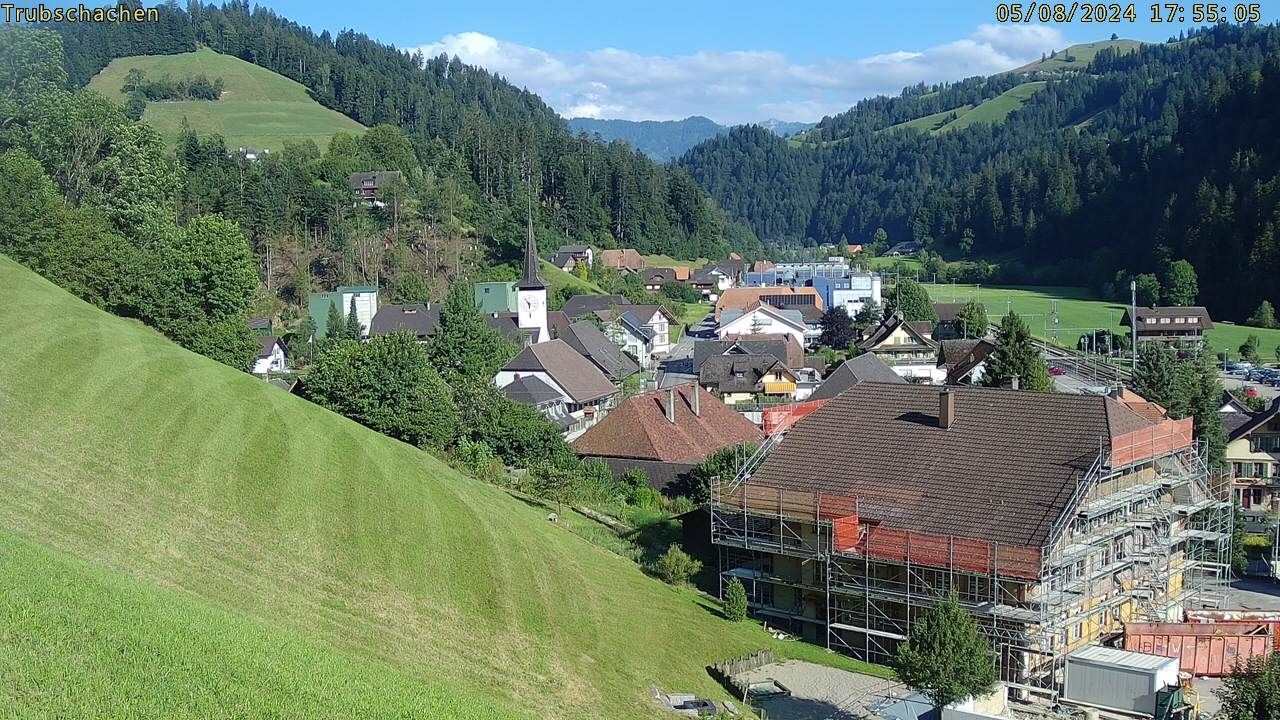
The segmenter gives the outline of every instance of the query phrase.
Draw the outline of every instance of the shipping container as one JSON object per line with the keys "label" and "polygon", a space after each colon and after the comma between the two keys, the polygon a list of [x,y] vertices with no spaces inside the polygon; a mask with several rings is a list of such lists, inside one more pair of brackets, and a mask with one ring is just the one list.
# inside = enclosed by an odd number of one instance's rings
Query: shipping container
{"label": "shipping container", "polygon": [[1100,646],[1089,646],[1067,656],[1063,697],[1072,702],[1093,707],[1156,716],[1157,696],[1160,691],[1170,686],[1177,686],[1179,673],[1178,660],[1174,658],[1128,651]]}
{"label": "shipping container", "polygon": [[1188,610],[1185,614],[1187,622],[1200,624],[1215,623],[1260,624],[1270,625],[1273,644],[1273,649],[1280,650],[1280,611],[1221,610]]}
{"label": "shipping container", "polygon": [[1217,677],[1230,674],[1237,664],[1254,657],[1266,657],[1273,649],[1269,625],[1262,624],[1227,623],[1223,624],[1180,623],[1126,623],[1124,649],[1132,651],[1179,658],[1181,670],[1199,676]]}

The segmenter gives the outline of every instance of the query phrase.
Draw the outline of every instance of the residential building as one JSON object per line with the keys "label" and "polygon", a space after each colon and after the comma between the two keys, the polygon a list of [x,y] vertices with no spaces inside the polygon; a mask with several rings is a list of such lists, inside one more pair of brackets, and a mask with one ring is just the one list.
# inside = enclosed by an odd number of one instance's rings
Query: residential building
{"label": "residential building", "polygon": [[1227,431],[1226,459],[1229,464],[1236,500],[1251,515],[1280,511],[1280,398],[1275,398],[1263,411],[1253,412],[1237,404],[1231,411],[1237,416],[1228,421],[1224,414],[1224,427]]}
{"label": "residential building", "polygon": [[755,425],[693,382],[676,387],[637,395],[625,399],[602,420],[572,442],[573,450],[582,457],[603,460],[617,476],[633,468],[644,471],[654,489],[660,490],[685,478],[691,470],[718,451],[746,443],[760,443],[764,438]]}
{"label": "residential building", "polygon": [[252,363],[252,373],[256,375],[267,375],[271,373],[282,373],[288,371],[286,348],[282,341],[277,337],[269,335],[259,335],[258,339],[260,344],[260,350]]}
{"label": "residential building", "polygon": [[866,382],[900,384],[908,382],[873,353],[866,353],[848,359],[831,372],[819,387],[807,399],[813,401],[831,399],[853,386]]}
{"label": "residential building", "polygon": [[595,255],[593,250],[589,245],[581,244],[566,244],[557,249],[556,254],[561,255],[567,255],[571,257],[579,263],[585,263],[588,267],[594,264]]}
{"label": "residential building", "polygon": [[256,335],[273,335],[273,321],[267,317],[253,317],[248,319],[247,323],[250,330]]}
{"label": "residential building", "polygon": [[625,274],[639,272],[646,267],[645,259],[635,250],[630,248],[604,250],[600,251],[600,260],[603,267],[615,269]]}
{"label": "residential building", "polygon": [[426,342],[434,333],[439,323],[440,311],[439,304],[418,304],[386,305],[380,307],[371,324],[369,331],[370,337],[383,336],[399,330],[404,330],[413,333],[419,342]]}
{"label": "residential building", "polygon": [[896,244],[889,248],[885,255],[893,257],[900,256],[913,255],[918,253],[923,249],[920,243],[913,241],[903,241]]}
{"label": "residential building", "polygon": [[719,355],[770,355],[786,364],[789,368],[798,369],[805,366],[807,359],[804,354],[804,349],[792,334],[749,334],[743,335],[728,336],[720,340],[696,340],[693,345],[692,371],[696,373],[707,358]]}
{"label": "residential building", "polygon": [[547,315],[548,309],[546,286],[539,274],[539,260],[531,216],[528,220],[526,244],[523,263],[523,274],[517,285],[517,324],[523,330],[529,333],[534,344],[547,342],[550,338]]}
{"label": "residential building", "polygon": [[476,307],[483,313],[517,313],[517,303],[516,282],[511,281],[476,282],[473,289]]}
{"label": "residential building", "polygon": [[821,296],[817,290],[811,287],[793,287],[771,286],[769,287],[733,287],[722,292],[716,303],[714,313],[717,322],[721,320],[721,315],[725,310],[734,309],[744,311],[758,303],[764,303],[780,310],[797,309],[808,306],[816,310],[819,315],[826,308]]}
{"label": "residential building", "polygon": [[559,391],[549,385],[538,377],[533,375],[528,375],[515,380],[502,388],[505,395],[514,402],[534,407],[563,432],[568,433],[580,422],[580,418],[573,415],[568,409],[565,396]]}
{"label": "residential building", "polygon": [[600,369],[576,351],[563,340],[558,339],[529,345],[499,370],[493,382],[501,389],[523,378],[535,377],[557,392],[564,400],[567,412],[574,417],[579,429],[585,428],[602,417],[619,394],[619,390]]}
{"label": "residential building", "polygon": [[995,349],[995,344],[985,339],[954,339],[940,341],[936,367],[945,373],[942,382],[948,385],[977,385],[984,377],[987,359]]}
{"label": "residential building", "polygon": [[789,287],[813,287],[818,291],[825,307],[842,307],[851,317],[869,303],[883,304],[882,281],[880,275],[852,272],[843,260],[837,259],[832,261],[822,261],[772,264],[762,269],[746,273],[743,282],[746,287],[784,286]]}
{"label": "residential building", "polygon": [[382,195],[401,181],[403,175],[398,171],[353,172],[349,177],[349,186],[352,193],[357,202],[363,203],[370,207],[380,207],[385,206],[381,199]]}
{"label": "residential building", "polygon": [[907,322],[899,312],[884,320],[856,345],[859,349],[875,354],[896,372],[905,378],[932,383],[941,382],[947,374],[937,366],[937,345],[931,338],[933,325],[928,322]]}
{"label": "residential building", "polygon": [[641,273],[645,289],[654,292],[660,291],[664,283],[673,282],[677,282],[676,269],[667,267],[656,267],[644,269]]}
{"label": "residential building", "polygon": [[334,292],[320,293],[311,293],[308,300],[308,309],[318,337],[326,337],[328,330],[328,318],[331,305],[335,307],[344,318],[349,315],[353,299],[357,318],[362,326],[362,335],[367,337],[372,321],[378,310],[379,289],[375,286],[340,286]]}
{"label": "residential building", "polygon": [[633,304],[625,296],[617,294],[609,295],[576,295],[569,298],[565,301],[562,311],[572,320],[576,320],[592,316],[603,319],[599,312],[610,313],[615,307]]}
{"label": "residential building", "polygon": [[[955,322],[957,316],[968,303],[932,303],[933,308],[937,316],[937,320],[934,325],[932,338],[936,341],[959,339],[965,339],[956,327]],[[978,334],[969,337],[985,337],[987,333],[987,328],[981,328]]]}
{"label": "residential building", "polygon": [[1119,638],[1126,621],[1179,618],[1184,609],[1220,603],[1230,563],[1232,513],[1228,485],[1210,476],[1193,440],[1191,420],[1150,419],[1114,397],[866,382],[850,386],[765,443],[737,477],[712,482],[711,533],[723,582],[736,577],[744,583],[752,613],[802,638],[870,662],[889,663],[915,623],[939,598],[954,594],[993,645],[1001,679],[1025,689],[1059,692],[1065,656],[1080,647]]}
{"label": "residential building", "polygon": [[621,385],[627,378],[642,370],[635,360],[629,355],[601,330],[596,324],[588,320],[571,321],[565,313],[561,312],[549,312],[550,331],[553,338],[563,340],[581,355],[589,360],[607,376],[615,385]]}
{"label": "residential building", "polygon": [[729,354],[713,356],[705,359],[698,371],[698,379],[701,386],[713,392],[727,404],[732,406],[743,405],[758,406],[795,401],[799,374],[773,355],[751,355]]}
{"label": "residential building", "polygon": [[[1206,309],[1200,306],[1190,307],[1136,307],[1136,332],[1138,341],[1156,341],[1168,344],[1185,343],[1195,346],[1201,344],[1205,333],[1214,326]],[[1127,329],[1131,328],[1131,309],[1126,309],[1120,324]]]}
{"label": "residential building", "polygon": [[717,335],[721,340],[730,336],[749,335],[786,335],[794,338],[795,342],[803,346],[808,344],[810,329],[799,309],[791,309],[783,310],[762,302],[757,302],[743,309],[728,308],[720,314]]}
{"label": "residential building", "polygon": [[648,368],[668,354],[671,346],[670,327],[677,319],[662,305],[628,305],[613,306],[611,309],[596,311],[595,315],[605,324],[605,333],[629,351]]}

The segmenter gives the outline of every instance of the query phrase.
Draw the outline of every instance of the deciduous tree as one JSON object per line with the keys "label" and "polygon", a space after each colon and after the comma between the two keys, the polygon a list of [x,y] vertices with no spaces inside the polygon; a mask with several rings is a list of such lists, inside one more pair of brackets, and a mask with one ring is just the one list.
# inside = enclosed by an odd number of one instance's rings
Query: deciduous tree
{"label": "deciduous tree", "polygon": [[1032,343],[1031,334],[1025,322],[1011,310],[1002,320],[996,335],[995,349],[988,360],[986,370],[982,379],[982,384],[989,387],[1007,387],[1013,385],[1013,379],[1017,376],[1019,388],[1026,390],[1046,392],[1052,389],[1052,384],[1042,352]]}
{"label": "deciduous tree", "polygon": [[899,646],[894,667],[900,679],[913,689],[925,695],[935,707],[943,707],[967,697],[984,695],[992,690],[996,685],[995,660],[989,641],[982,635],[973,619],[960,605],[956,597],[952,595],[940,599],[912,625],[907,641]]}

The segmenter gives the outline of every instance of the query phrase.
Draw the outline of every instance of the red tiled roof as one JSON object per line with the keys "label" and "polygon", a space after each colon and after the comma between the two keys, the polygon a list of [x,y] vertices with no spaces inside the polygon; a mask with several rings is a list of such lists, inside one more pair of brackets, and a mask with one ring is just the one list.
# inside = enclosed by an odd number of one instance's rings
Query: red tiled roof
{"label": "red tiled roof", "polygon": [[[755,425],[694,382],[673,389],[675,400],[675,424],[666,418],[668,389],[633,396],[625,400],[600,421],[571,444],[579,456],[612,457],[678,463],[698,463],[721,449],[747,442],[759,442],[763,436]],[[700,413],[695,415],[691,407],[693,391],[698,393]]]}

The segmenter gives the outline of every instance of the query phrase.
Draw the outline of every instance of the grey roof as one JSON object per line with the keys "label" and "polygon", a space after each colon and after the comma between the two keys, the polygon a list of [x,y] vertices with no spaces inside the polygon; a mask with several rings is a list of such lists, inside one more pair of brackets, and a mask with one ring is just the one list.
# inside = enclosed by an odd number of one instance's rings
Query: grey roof
{"label": "grey roof", "polygon": [[517,286],[521,289],[545,289],[545,284],[539,273],[539,258],[532,220],[531,210],[527,222],[527,235],[524,255],[522,276]]}
{"label": "grey roof", "polygon": [[258,337],[260,345],[260,351],[257,357],[264,358],[269,357],[276,345],[280,345],[282,352],[285,348],[278,337],[270,335],[262,335]]}
{"label": "grey roof", "polygon": [[775,335],[766,339],[736,340],[696,340],[693,344],[693,368],[696,373],[708,358],[725,355],[731,353],[739,355],[768,355],[786,363],[788,359],[788,335]]}
{"label": "grey roof", "polygon": [[425,339],[433,335],[439,323],[440,312],[438,305],[419,304],[381,305],[372,320],[369,330],[370,336],[382,336],[398,330],[407,330],[413,333],[420,339]]}
{"label": "grey roof", "polygon": [[578,295],[568,298],[565,302],[562,311],[571,319],[579,319],[616,306],[631,305],[630,301],[623,295]]}
{"label": "grey roof", "polygon": [[845,361],[832,372],[809,398],[811,400],[820,400],[833,398],[854,385],[866,382],[897,384],[905,384],[907,381],[896,373],[873,353],[865,353]]}
{"label": "grey roof", "polygon": [[699,381],[702,385],[714,387],[721,393],[755,393],[763,390],[762,378],[775,368],[781,368],[794,377],[795,373],[785,366],[783,362],[771,355],[719,355],[706,359],[699,371]]}
{"label": "grey roof", "polygon": [[[801,306],[784,309],[761,303],[760,309],[773,314],[795,324],[798,329],[804,329],[808,324]],[[720,319],[720,325],[725,325],[752,311],[757,308],[748,308],[744,310],[736,308],[727,308],[722,311]],[[822,311],[813,306],[809,306],[816,312],[818,318],[820,318]]]}
{"label": "grey roof", "polygon": [[881,322],[867,337],[857,343],[858,347],[864,350],[875,350],[900,326],[904,326],[922,342],[915,345],[898,345],[890,346],[891,349],[917,347],[932,348],[936,345],[924,330],[924,322],[905,322],[901,314],[895,313]]}
{"label": "grey roof", "polygon": [[253,318],[249,318],[248,323],[249,328],[253,330],[269,330],[272,325],[271,319],[266,317],[255,317]]}
{"label": "grey roof", "polygon": [[946,369],[947,373],[945,380],[946,384],[957,384],[982,363],[995,351],[995,344],[985,339],[956,339],[940,341],[940,356],[937,367]]}
{"label": "grey roof", "polygon": [[530,333],[519,326],[517,313],[507,312],[499,313],[489,313],[484,316],[486,323],[501,334],[505,339],[519,343],[524,343]]}
{"label": "grey roof", "polygon": [[614,381],[618,382],[640,371],[639,365],[609,338],[593,323],[587,320],[580,320],[564,326],[557,327],[554,336],[564,341],[589,360]]}
{"label": "grey roof", "polygon": [[504,366],[503,370],[511,372],[544,372],[569,395],[569,399],[578,404],[584,404],[603,399],[617,393],[617,389],[603,372],[564,341],[556,339],[525,347],[519,354]]}
{"label": "grey roof", "polygon": [[[1189,326],[1184,323],[1181,327],[1189,327],[1207,330],[1214,326],[1206,308],[1202,306],[1166,306],[1150,307],[1138,306],[1136,310],[1139,331],[1163,330],[1171,327],[1179,327],[1173,322],[1161,326],[1158,322],[1155,328],[1144,327],[1145,321],[1149,318],[1159,319],[1164,318],[1193,317],[1198,318],[1198,322]],[[1128,325],[1130,321],[1130,310],[1126,308],[1121,320],[1121,325]]]}
{"label": "grey roof", "polygon": [[583,244],[566,244],[568,245],[563,245],[558,248],[557,252],[562,253],[567,253],[582,254],[587,252],[590,250],[590,246]]}
{"label": "grey roof", "polygon": [[549,385],[535,376],[526,376],[516,380],[503,388],[504,394],[510,399],[519,403],[536,407],[564,400],[562,395]]}
{"label": "grey roof", "polygon": [[629,311],[622,314],[617,320],[634,335],[642,339],[646,342],[652,340],[654,336],[654,332],[649,328],[632,312]]}
{"label": "grey roof", "polygon": [[380,189],[392,181],[400,178],[402,174],[398,171],[371,171],[369,172],[360,172],[352,173],[349,177],[350,189],[354,191],[360,190],[366,187],[371,187],[374,189]]}
{"label": "grey roof", "polygon": [[1233,430],[1228,431],[1228,440],[1235,440],[1248,435],[1259,427],[1264,425],[1280,414],[1280,397],[1277,397],[1263,410],[1251,415],[1247,421],[1242,424],[1236,425]]}

